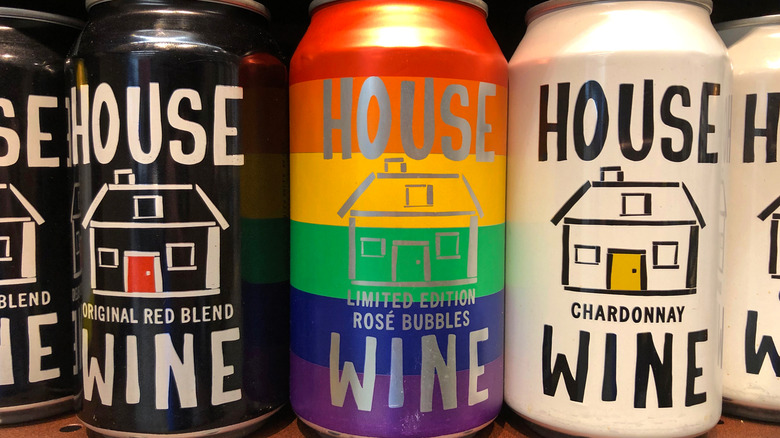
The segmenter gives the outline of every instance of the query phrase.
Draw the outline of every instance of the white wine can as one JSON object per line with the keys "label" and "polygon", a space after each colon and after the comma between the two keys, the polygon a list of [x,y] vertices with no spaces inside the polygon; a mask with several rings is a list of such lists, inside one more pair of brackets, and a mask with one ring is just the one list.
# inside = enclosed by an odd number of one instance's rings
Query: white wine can
{"label": "white wine can", "polygon": [[728,22],[718,25],[718,31],[728,47],[734,70],[730,178],[728,201],[726,271],[724,282],[724,303],[725,313],[723,394],[725,412],[763,420],[780,421],[780,357],[778,353],[780,338],[780,266],[778,262],[780,210],[780,175],[777,164],[778,120],[780,116],[780,64],[777,60],[780,52],[780,14]]}
{"label": "white wine can", "polygon": [[551,0],[528,11],[528,30],[510,62],[508,145],[506,347],[505,398],[510,407],[545,433],[596,436],[694,436],[716,425],[721,411],[721,337],[723,321],[721,291],[725,234],[725,171],[729,151],[729,116],[732,74],[726,49],[709,20],[712,4],[710,0],[638,1]]}

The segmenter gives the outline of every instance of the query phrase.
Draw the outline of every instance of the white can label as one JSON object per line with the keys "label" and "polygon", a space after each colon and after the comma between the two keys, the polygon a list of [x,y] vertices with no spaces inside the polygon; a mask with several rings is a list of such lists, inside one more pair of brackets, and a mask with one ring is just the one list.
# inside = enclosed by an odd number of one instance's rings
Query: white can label
{"label": "white can label", "polygon": [[764,26],[749,33],[750,40],[747,44],[733,47],[735,69],[729,195],[729,212],[727,226],[727,268],[724,286],[724,296],[726,329],[724,333],[724,399],[742,405],[780,411],[780,356],[778,350],[780,339],[780,325],[777,316],[780,311],[780,264],[777,257],[780,244],[780,175],[777,171],[778,122],[780,118],[780,75],[768,64],[761,61],[772,52],[771,45],[778,26]]}
{"label": "white can label", "polygon": [[645,426],[650,434],[704,421],[702,417],[717,417],[720,403],[719,339],[721,318],[719,288],[722,260],[724,205],[723,165],[727,159],[730,76],[723,58],[697,55],[656,56],[633,52],[607,62],[599,58],[567,57],[548,64],[513,62],[510,66],[507,251],[507,400],[512,408],[546,426],[577,432],[613,430],[617,434]]}

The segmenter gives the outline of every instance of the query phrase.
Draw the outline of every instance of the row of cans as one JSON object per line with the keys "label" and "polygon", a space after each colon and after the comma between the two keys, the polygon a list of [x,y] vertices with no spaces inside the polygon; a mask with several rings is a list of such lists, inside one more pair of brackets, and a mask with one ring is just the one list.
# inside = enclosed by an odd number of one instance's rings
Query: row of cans
{"label": "row of cans", "polygon": [[86,25],[46,13],[0,7],[0,74],[5,80],[0,91],[0,423],[25,421],[72,409],[76,386],[80,420],[103,436],[248,434],[289,399],[298,417],[324,435],[401,437],[466,436],[492,422],[504,402],[543,431],[592,436],[691,436],[705,432],[719,421],[722,397],[731,413],[780,420],[780,356],[775,348],[780,207],[775,174],[780,82],[770,48],[780,23],[775,17],[729,23],[721,31],[732,58],[710,22],[711,0],[628,1],[551,0],[529,10],[527,33],[508,66],[486,24],[487,5],[480,0],[314,0],[311,24],[287,68],[268,30],[269,11],[252,0],[87,0],[90,18]]}

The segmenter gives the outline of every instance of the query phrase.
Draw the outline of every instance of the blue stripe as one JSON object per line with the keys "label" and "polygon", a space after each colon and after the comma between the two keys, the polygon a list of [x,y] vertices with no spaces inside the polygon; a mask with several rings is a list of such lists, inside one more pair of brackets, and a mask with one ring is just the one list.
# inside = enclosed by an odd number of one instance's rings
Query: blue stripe
{"label": "blue stripe", "polygon": [[[504,291],[477,298],[475,304],[433,308],[421,308],[421,303],[411,303],[409,308],[377,307],[367,307],[349,306],[345,300],[306,293],[291,287],[291,351],[305,360],[320,366],[329,366],[331,333],[338,333],[340,337],[340,368],[345,361],[352,362],[358,372],[362,372],[365,358],[366,337],[371,336],[377,338],[377,354],[376,361],[378,374],[390,374],[390,367],[392,338],[401,338],[403,342],[404,375],[420,375],[422,336],[436,335],[440,351],[446,362],[449,333],[456,335],[456,367],[458,371],[468,369],[470,333],[484,328],[488,328],[488,340],[477,343],[478,363],[485,364],[498,358],[503,354]],[[376,321],[378,315],[387,316],[392,310],[394,330],[353,329],[354,313],[371,314]],[[404,315],[409,315],[410,320],[425,321],[426,314],[433,315],[434,328],[403,330]],[[435,328],[436,314],[449,315],[449,322],[452,327]],[[455,312],[460,312],[461,327],[455,327]],[[465,315],[467,311],[468,319],[467,326]],[[439,325],[445,320],[439,319]]]}

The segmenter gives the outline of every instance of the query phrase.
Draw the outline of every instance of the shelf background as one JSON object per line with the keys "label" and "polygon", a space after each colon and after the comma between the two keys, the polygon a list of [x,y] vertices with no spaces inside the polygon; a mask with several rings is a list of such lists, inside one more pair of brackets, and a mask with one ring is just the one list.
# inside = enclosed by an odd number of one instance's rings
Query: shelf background
{"label": "shelf background", "polygon": [[[83,438],[94,435],[87,433],[86,428],[71,414],[26,425],[16,426],[0,426],[0,438]],[[739,419],[723,416],[716,427],[701,437],[712,438],[776,438],[780,436],[780,425]],[[248,438],[320,438],[317,432],[297,420],[289,406],[284,408],[257,431],[251,434]],[[515,414],[505,406],[496,421],[476,434],[473,438],[539,438],[540,436],[532,431],[524,420]]]}

